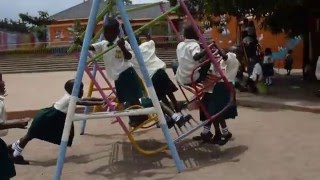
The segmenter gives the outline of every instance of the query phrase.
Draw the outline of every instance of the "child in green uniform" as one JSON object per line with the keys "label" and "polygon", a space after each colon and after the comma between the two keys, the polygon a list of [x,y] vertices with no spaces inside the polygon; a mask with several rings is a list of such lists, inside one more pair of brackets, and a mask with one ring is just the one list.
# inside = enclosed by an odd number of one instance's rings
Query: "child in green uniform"
{"label": "child in green uniform", "polygon": [[[74,79],[66,81],[64,88],[66,92],[62,98],[56,102],[51,107],[42,109],[36,114],[27,134],[8,147],[13,159],[16,164],[29,164],[21,155],[23,150],[28,143],[33,139],[38,139],[59,145],[61,141],[67,112],[72,91],[74,83]],[[99,105],[103,105],[103,100],[99,98],[85,98],[81,99],[83,95],[83,85],[82,83],[79,92],[77,105],[90,106]],[[74,129],[73,124],[72,126],[69,138],[68,146],[71,146],[72,144],[74,133]]]}

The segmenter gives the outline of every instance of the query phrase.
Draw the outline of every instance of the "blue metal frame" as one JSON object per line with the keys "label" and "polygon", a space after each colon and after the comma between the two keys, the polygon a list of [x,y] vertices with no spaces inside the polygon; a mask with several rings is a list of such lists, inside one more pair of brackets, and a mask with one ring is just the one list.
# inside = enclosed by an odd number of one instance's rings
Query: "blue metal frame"
{"label": "blue metal frame", "polygon": [[172,154],[172,156],[175,162],[178,172],[182,172],[183,170],[183,164],[180,158],[175,145],[171,136],[162,111],[158,98],[156,94],[150,77],[146,67],[139,47],[132,28],[130,24],[129,19],[125,10],[124,3],[122,0],[116,0],[116,4],[120,13],[123,22],[131,45],[137,59],[142,74],[147,86],[150,97],[154,106],[158,112],[158,117],[160,121],[160,126],[163,132],[169,148]]}
{"label": "blue metal frame", "polygon": [[60,180],[61,176],[67,148],[68,139],[70,132],[72,122],[72,118],[73,118],[76,106],[76,100],[77,100],[80,89],[80,85],[81,85],[85,67],[86,63],[87,56],[93,31],[95,27],[96,20],[95,20],[98,12],[100,1],[101,0],[93,0],[93,3],[91,9],[88,23],[84,39],[84,43],[83,43],[80,56],[80,60],[78,66],[77,72],[73,89],[68,109],[67,117],[66,117],[64,129],[62,138],[60,146],[56,169],[55,172],[54,180]]}

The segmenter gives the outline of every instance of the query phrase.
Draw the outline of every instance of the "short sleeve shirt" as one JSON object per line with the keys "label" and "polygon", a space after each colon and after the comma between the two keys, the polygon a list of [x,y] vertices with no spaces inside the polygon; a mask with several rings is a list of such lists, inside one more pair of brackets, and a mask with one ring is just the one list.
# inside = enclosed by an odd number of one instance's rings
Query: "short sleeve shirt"
{"label": "short sleeve shirt", "polygon": [[258,76],[259,76],[258,82],[259,80],[260,82],[263,78],[263,73],[261,65],[258,63],[256,63],[253,70],[252,75],[249,77],[254,81],[256,81]]}
{"label": "short sleeve shirt", "polygon": [[[130,61],[124,59],[124,56],[122,50],[117,46],[111,50],[103,55],[104,65],[105,63],[105,69],[108,77],[113,80],[117,80],[120,74],[124,71],[130,67],[134,66],[133,65]],[[109,42],[105,40],[102,41],[91,45],[95,48],[95,53],[100,53],[108,49]],[[125,45],[126,49],[130,52],[132,52],[132,50],[130,44],[126,41],[125,40]],[[118,39],[116,39],[115,42],[116,43]]]}
{"label": "short sleeve shirt", "polygon": [[[143,57],[144,62],[149,74],[150,78],[155,74],[157,70],[166,68],[166,64],[160,59],[156,56],[156,53],[155,44],[153,40],[151,40],[141,44],[139,47]],[[136,58],[134,58],[133,57],[132,62],[137,73],[141,76],[141,72]]]}
{"label": "short sleeve shirt", "polygon": [[[5,99],[4,96],[0,96],[0,124],[4,124],[6,121],[7,117],[5,108],[4,99]],[[0,137],[6,136],[8,132],[8,130],[0,130]]]}
{"label": "short sleeve shirt", "polygon": [[58,100],[58,101],[54,103],[54,108],[64,113],[67,113],[70,100],[71,97],[72,96],[67,93],[65,93],[63,97]]}
{"label": "short sleeve shirt", "polygon": [[[184,84],[190,84],[191,82],[191,77],[192,71],[198,64],[199,66],[199,62],[193,59],[194,55],[195,55],[201,51],[199,43],[196,40],[192,39],[186,39],[178,44],[176,52],[179,65],[176,74],[176,78],[179,83]],[[197,70],[194,74],[194,80],[198,79],[200,75],[198,71]]]}

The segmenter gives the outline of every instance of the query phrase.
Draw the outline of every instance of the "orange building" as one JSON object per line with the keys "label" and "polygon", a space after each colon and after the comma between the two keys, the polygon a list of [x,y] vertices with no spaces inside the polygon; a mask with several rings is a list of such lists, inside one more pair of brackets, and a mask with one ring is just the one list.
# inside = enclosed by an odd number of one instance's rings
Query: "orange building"
{"label": "orange building", "polygon": [[[74,26],[76,20],[80,21],[82,25],[86,25],[92,4],[92,0],[89,0],[70,8],[60,12],[51,17],[57,21],[48,26],[49,42],[49,46],[56,46],[69,45],[74,39],[74,34],[71,30]],[[139,28],[162,14],[161,10],[159,6],[153,6],[145,9],[128,13],[129,18],[134,30]],[[168,22],[164,18],[164,21],[158,23],[154,26],[149,29],[150,32],[154,37],[159,36],[169,36],[173,34],[170,30]],[[177,16],[173,14],[169,14],[170,18],[179,30],[179,20]],[[140,4],[136,5],[134,4],[132,5],[126,5],[127,9],[138,7],[145,4]],[[96,25],[95,32],[97,32],[101,27],[104,22],[101,21]],[[107,3],[106,1],[101,1],[99,12],[101,12],[103,7],[105,7]],[[169,9],[169,4],[164,4],[165,9]],[[161,40],[167,40],[167,38],[163,39]]]}
{"label": "orange building", "polygon": [[[73,28],[76,20],[80,20],[82,25],[86,25],[92,3],[92,0],[89,0],[82,3],[58,13],[51,17],[57,21],[48,26],[49,42],[49,46],[55,46],[68,45],[74,41],[74,33],[67,29]],[[257,35],[260,40],[260,44],[263,50],[268,47],[277,53],[281,48],[285,48],[288,40],[285,34],[278,34],[276,35],[272,34],[268,31],[257,28]],[[133,29],[137,29],[143,25],[144,25],[162,14],[159,6],[153,6],[145,9],[128,13]],[[221,47],[229,47],[236,43],[237,39],[237,21],[235,17],[231,17],[227,26],[230,32],[230,35],[224,36],[215,29],[212,30],[212,37]],[[174,36],[173,32],[170,30],[168,22],[165,20],[150,28],[149,31],[153,37],[158,37],[157,42],[164,42],[168,41],[170,36]],[[294,65],[292,66],[297,69],[301,69],[303,60],[303,43],[301,42],[293,48]],[[179,17],[173,14],[169,14],[177,30],[181,30],[182,22]],[[276,60],[275,66],[279,68],[283,67],[283,57]],[[142,6],[141,5],[126,5],[126,9]],[[101,1],[100,8],[100,12],[104,6],[105,7],[106,3],[105,1]],[[99,22],[96,28],[96,32],[102,26],[102,22]],[[169,3],[165,4],[165,9],[169,9]],[[256,21],[256,27],[259,25]]]}
{"label": "orange building", "polygon": [[[258,39],[262,39],[259,42],[263,50],[268,47],[272,49],[273,52],[279,52],[281,48],[285,48],[287,44],[289,39],[287,38],[286,34],[283,33],[279,34],[273,34],[269,31],[262,29],[256,28],[256,31]],[[223,47],[229,47],[237,42],[238,35],[237,32],[238,25],[237,21],[235,17],[231,17],[229,22],[227,26],[229,31],[230,31],[230,34],[225,36],[223,35],[215,29],[212,30],[212,34],[213,38],[218,44],[219,45]],[[302,68],[303,56],[303,43],[302,41],[296,45],[293,49],[293,55],[294,61],[293,68],[297,69],[301,69]],[[278,68],[283,68],[283,58],[275,60],[275,66]],[[256,26],[257,28],[259,23],[255,21]]]}

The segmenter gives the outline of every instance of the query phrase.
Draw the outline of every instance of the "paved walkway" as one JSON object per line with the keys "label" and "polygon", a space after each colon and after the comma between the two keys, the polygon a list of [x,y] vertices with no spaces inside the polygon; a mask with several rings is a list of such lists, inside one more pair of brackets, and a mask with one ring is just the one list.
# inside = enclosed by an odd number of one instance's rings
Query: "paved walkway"
{"label": "paved walkway", "polygon": [[[8,74],[4,75],[4,79],[6,82],[7,93],[9,94],[6,99],[6,107],[8,112],[17,112],[35,110],[50,106],[64,94],[64,83],[69,79],[74,78],[76,72],[70,71],[65,72],[34,73],[20,74]],[[274,79],[274,85],[270,87],[268,94],[263,96],[259,95],[255,95],[248,93],[237,93],[237,99],[239,104],[244,106],[255,107],[262,107],[285,108],[296,110],[314,112],[320,113],[320,98],[314,95],[316,90],[320,89],[320,83],[312,82],[314,83],[302,81],[301,76],[294,72],[293,76],[276,75]],[[83,81],[85,85],[89,85],[89,80],[87,76],[85,76]],[[184,99],[180,91],[177,94],[178,99]],[[172,71],[168,70],[169,75],[173,79]],[[102,78],[98,76],[98,81],[102,83]],[[33,115],[24,113],[24,115],[31,116]]]}

